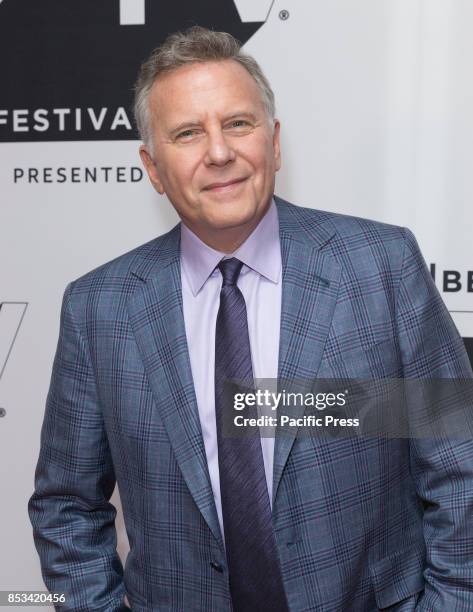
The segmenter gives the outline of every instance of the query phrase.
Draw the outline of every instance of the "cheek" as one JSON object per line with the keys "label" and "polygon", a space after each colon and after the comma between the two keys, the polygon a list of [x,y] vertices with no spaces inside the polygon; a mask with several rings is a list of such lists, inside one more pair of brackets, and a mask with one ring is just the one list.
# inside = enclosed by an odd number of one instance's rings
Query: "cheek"
{"label": "cheek", "polygon": [[268,150],[256,161],[255,166],[257,170],[256,173],[258,185],[264,187],[273,180],[276,170],[273,151],[272,150]]}
{"label": "cheek", "polygon": [[255,143],[255,146],[252,151],[252,157],[253,165],[259,174],[266,174],[274,172],[275,168],[275,156],[272,139],[268,137],[266,138],[262,138],[259,142]]}
{"label": "cheek", "polygon": [[166,176],[166,180],[169,187],[176,192],[183,192],[191,189],[194,181],[194,174],[193,169],[186,166],[185,163],[177,163],[167,169]]}
{"label": "cheek", "polygon": [[193,190],[198,183],[199,175],[201,171],[202,165],[197,155],[181,156],[174,161],[173,166],[173,179],[179,186],[180,190]]}

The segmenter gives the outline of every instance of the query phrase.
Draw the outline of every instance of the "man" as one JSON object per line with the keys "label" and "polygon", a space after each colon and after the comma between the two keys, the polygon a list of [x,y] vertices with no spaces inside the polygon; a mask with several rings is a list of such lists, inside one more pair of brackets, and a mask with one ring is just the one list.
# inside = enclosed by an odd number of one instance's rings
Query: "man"
{"label": "man", "polygon": [[[64,295],[60,335],[42,433],[35,492],[28,506],[46,584],[50,590],[67,594],[66,611],[126,610],[125,592],[133,610],[238,612],[283,611],[465,611],[473,609],[472,523],[473,501],[473,442],[466,441],[359,438],[325,439],[296,436],[230,438],[222,435],[223,389],[227,379],[414,378],[470,378],[472,374],[462,342],[436,290],[412,234],[404,228],[298,207],[273,196],[275,175],[280,166],[280,124],[275,118],[271,88],[254,60],[242,54],[231,35],[196,28],[170,37],[143,66],[136,87],[136,118],[144,142],[139,151],[154,188],[169,198],[183,222],[166,234],[102,266],[69,284]],[[116,552],[115,509],[109,501],[117,481],[130,545],[124,572]]]}

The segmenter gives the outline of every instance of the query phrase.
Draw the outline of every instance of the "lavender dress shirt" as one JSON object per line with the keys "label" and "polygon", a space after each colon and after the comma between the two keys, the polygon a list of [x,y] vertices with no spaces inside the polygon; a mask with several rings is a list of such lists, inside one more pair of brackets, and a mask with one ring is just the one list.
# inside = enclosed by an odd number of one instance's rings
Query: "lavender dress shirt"
{"label": "lavender dress shirt", "polygon": [[[210,476],[220,527],[223,534],[215,412],[214,374],[215,370],[215,332],[222,280],[221,273],[216,267],[225,254],[213,249],[200,240],[188,227],[181,223],[181,271],[184,318],[192,372],[201,426]],[[282,271],[277,208],[273,200],[268,210],[252,233],[240,247],[227,257],[235,257],[244,262],[237,284],[243,295],[246,303],[253,370],[255,378],[277,379],[282,285]],[[262,437],[261,442],[270,503],[272,499],[272,488],[274,445],[274,437]]]}

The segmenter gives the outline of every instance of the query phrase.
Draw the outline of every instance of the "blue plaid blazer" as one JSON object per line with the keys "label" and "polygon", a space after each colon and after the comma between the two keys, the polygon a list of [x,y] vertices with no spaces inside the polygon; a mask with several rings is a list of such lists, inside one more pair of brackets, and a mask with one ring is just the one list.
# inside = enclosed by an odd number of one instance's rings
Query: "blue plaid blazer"
{"label": "blue plaid blazer", "polygon": [[[35,478],[35,489],[28,508],[45,583],[51,591],[67,593],[68,603],[60,609],[77,612],[122,611],[125,592],[134,611],[231,612],[225,555],[210,483],[193,384],[182,310],[179,243],[180,230],[178,225],[169,232],[69,283],[63,298],[59,338],[41,436],[41,448]],[[472,612],[473,608],[473,441],[350,438],[326,440],[294,436],[276,438],[274,468],[273,519],[284,584],[291,612],[394,611]],[[283,266],[283,285],[279,365],[280,378],[472,377],[463,343],[438,293],[412,234],[406,229],[362,219],[298,207],[277,198]],[[130,546],[124,570],[116,551],[115,508],[109,501],[117,482]]]}

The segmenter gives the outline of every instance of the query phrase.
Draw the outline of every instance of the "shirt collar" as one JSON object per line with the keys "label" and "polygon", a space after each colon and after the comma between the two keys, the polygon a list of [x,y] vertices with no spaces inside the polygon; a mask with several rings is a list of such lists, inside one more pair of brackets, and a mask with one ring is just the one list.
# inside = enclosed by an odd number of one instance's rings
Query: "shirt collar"
{"label": "shirt collar", "polygon": [[[247,267],[252,269],[272,282],[277,284],[281,271],[281,257],[279,235],[279,226],[277,210],[274,200],[272,200],[268,210],[245,242],[227,257],[235,257],[242,261]],[[219,262],[227,255],[208,246],[181,221],[181,236],[180,251],[182,267],[191,288],[193,295],[196,296]]]}

